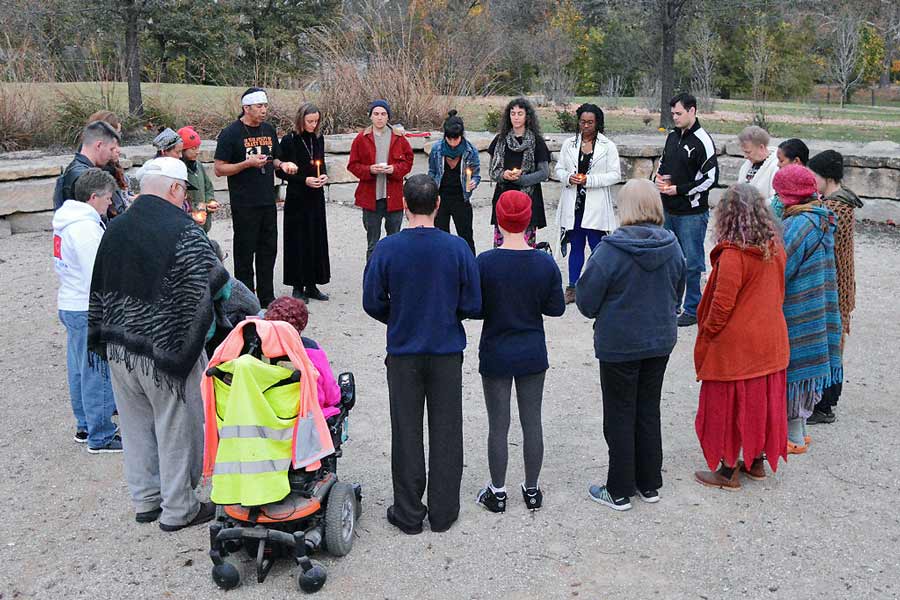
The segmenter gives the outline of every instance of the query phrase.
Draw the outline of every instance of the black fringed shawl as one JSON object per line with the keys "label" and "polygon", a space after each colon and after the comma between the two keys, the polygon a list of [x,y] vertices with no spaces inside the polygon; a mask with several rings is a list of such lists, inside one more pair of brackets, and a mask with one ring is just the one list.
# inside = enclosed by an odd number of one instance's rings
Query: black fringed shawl
{"label": "black fringed shawl", "polygon": [[94,266],[89,305],[88,348],[102,358],[123,361],[129,370],[137,366],[183,398],[184,382],[200,355],[214,318],[213,299],[229,281],[229,275],[217,257],[206,235],[184,211],[157,196],[141,195],[129,210],[112,221],[101,242]]}

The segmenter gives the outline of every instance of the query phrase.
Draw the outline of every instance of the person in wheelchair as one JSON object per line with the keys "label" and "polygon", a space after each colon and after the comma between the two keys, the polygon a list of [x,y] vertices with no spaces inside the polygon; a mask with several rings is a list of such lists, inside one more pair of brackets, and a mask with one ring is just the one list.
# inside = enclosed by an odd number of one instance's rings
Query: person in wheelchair
{"label": "person in wheelchair", "polygon": [[206,449],[203,473],[212,477],[211,499],[220,507],[210,531],[213,581],[226,590],[240,583],[240,570],[225,557],[241,550],[256,558],[257,581],[263,582],[276,558],[291,558],[299,565],[298,584],[307,593],[321,588],[325,580],[324,566],[310,561],[308,554],[323,547],[334,556],[344,556],[352,547],[356,521],[361,513],[361,487],[337,479],[337,462],[345,436],[344,425],[355,402],[355,385],[351,373],[342,373],[335,382],[326,354],[312,341],[299,336],[309,317],[303,303],[291,297],[272,302],[266,319],[248,318],[237,325],[211,357],[204,384],[206,407]]}

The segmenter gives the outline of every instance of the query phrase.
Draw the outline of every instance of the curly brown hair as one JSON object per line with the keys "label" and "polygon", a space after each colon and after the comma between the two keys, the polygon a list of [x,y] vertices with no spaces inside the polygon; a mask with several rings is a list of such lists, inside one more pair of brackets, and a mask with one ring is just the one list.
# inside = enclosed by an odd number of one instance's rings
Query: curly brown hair
{"label": "curly brown hair", "polygon": [[725,191],[716,209],[715,235],[717,243],[730,242],[744,248],[753,247],[760,249],[766,259],[770,258],[773,250],[779,242],[781,233],[773,213],[766,205],[765,200],[759,190],[749,184],[738,184],[732,186]]}
{"label": "curly brown hair", "polygon": [[282,296],[272,301],[267,308],[265,315],[265,320],[274,321],[284,321],[292,325],[300,334],[306,328],[308,320],[308,309],[306,305],[302,300],[287,296]]}

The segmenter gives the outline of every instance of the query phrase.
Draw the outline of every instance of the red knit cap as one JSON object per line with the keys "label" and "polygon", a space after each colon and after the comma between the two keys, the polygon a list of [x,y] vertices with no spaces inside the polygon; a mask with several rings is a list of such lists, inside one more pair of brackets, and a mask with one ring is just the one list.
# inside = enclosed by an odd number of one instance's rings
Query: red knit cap
{"label": "red knit cap", "polygon": [[532,201],[530,197],[521,191],[515,190],[510,190],[501,194],[497,202],[496,209],[496,219],[499,227],[511,233],[519,233],[524,231],[530,223],[532,215]]}
{"label": "red knit cap", "polygon": [[806,167],[796,164],[790,164],[778,170],[773,178],[773,187],[782,203],[786,206],[796,205],[808,202],[817,192],[817,186],[814,174]]}
{"label": "red knit cap", "polygon": [[183,149],[190,149],[199,147],[201,143],[201,138],[193,128],[189,126],[185,126],[177,131],[183,142]]}

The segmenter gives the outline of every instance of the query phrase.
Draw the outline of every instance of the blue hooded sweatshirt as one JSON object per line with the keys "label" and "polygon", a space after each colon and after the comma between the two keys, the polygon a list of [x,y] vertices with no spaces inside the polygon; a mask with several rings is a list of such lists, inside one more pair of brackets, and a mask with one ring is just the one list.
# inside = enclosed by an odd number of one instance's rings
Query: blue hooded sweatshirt
{"label": "blue hooded sweatshirt", "polygon": [[621,227],[603,239],[593,252],[576,286],[576,300],[578,308],[586,317],[595,319],[594,328],[595,357],[602,362],[627,362],[668,355],[674,347],[677,339],[676,312],[685,288],[685,258],[673,233],[653,224],[635,224]]}

